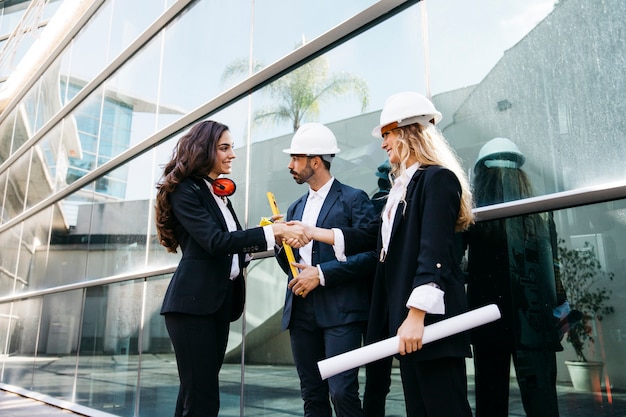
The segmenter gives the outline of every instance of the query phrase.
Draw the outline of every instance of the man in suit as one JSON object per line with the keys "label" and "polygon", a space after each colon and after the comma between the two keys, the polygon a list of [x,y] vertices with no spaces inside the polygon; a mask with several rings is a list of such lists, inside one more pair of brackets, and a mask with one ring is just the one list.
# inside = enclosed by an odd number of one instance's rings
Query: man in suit
{"label": "man in suit", "polygon": [[[363,416],[358,388],[358,368],[333,376],[326,381],[322,380],[317,366],[317,361],[357,348],[361,346],[369,312],[371,282],[376,263],[375,251],[358,253],[338,261],[335,255],[336,240],[335,246],[314,241],[294,252],[299,272],[296,277],[292,276],[282,248],[277,249],[277,258],[283,269],[289,275],[282,322],[283,329],[289,329],[292,351],[301,384],[301,393],[306,417],[330,417],[332,413],[329,396],[337,416]],[[291,156],[288,168],[297,184],[308,183],[309,191],[292,204],[287,211],[286,220],[299,220],[306,224],[327,228],[352,227],[370,227],[376,224],[377,215],[373,205],[364,191],[342,184],[331,175],[330,166],[335,154],[340,152],[334,135],[330,129],[319,123],[302,124],[292,139],[291,148],[283,150]]]}

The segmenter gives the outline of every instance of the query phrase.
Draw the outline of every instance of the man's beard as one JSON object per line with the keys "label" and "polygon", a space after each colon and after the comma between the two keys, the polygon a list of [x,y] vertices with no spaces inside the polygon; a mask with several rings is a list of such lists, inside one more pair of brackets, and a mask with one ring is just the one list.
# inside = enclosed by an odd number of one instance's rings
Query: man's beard
{"label": "man's beard", "polygon": [[301,173],[298,173],[292,170],[290,170],[290,174],[293,176],[296,183],[301,184],[305,183],[315,174],[308,163],[307,164],[305,168],[304,167]]}

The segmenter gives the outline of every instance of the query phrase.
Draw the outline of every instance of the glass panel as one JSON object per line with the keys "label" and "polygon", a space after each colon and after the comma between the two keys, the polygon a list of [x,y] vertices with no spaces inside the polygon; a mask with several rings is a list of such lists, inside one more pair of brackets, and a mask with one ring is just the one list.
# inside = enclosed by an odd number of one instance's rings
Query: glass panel
{"label": "glass panel", "polygon": [[[167,27],[163,41],[162,76],[167,82],[161,84],[160,104],[165,109],[177,109],[182,112],[187,112],[217,95],[222,89],[220,82],[221,72],[229,57],[243,54],[247,56],[249,41],[249,21],[245,19],[220,19],[215,17],[225,12],[225,8],[235,7],[237,16],[245,16],[250,7],[249,2],[196,2],[181,16]],[[168,120],[158,121],[161,127],[170,122],[174,113],[165,116]],[[198,48],[198,42],[202,38],[202,46]],[[208,20],[212,24],[205,24]]]}
{"label": "glass panel", "polygon": [[41,276],[47,286],[57,286],[84,281],[87,268],[89,240],[84,229],[88,230],[90,224],[93,195],[88,186],[55,205],[50,241],[49,260],[46,265],[45,274]]}
{"label": "glass panel", "polygon": [[24,221],[24,227],[22,241],[22,247],[17,275],[18,279],[17,292],[32,291],[40,289],[53,287],[60,284],[47,274],[51,271],[48,270],[50,260],[55,263],[56,259],[50,259],[49,245],[48,245],[51,226],[54,222],[60,222],[58,211],[55,205],[40,212]]}
{"label": "glass panel", "polygon": [[[199,2],[167,29],[164,48],[163,77],[171,81],[161,85],[163,106],[173,109],[192,109],[220,93],[223,89],[244,78],[248,73],[248,62],[250,46],[250,20],[245,18],[233,20],[213,20],[211,25],[203,24],[208,16],[227,15],[250,16],[251,3],[247,0],[224,3]],[[339,4],[328,2],[333,11],[329,16],[323,4],[302,2],[274,1],[267,3],[255,3],[254,28],[254,72],[291,52],[305,41],[313,39],[367,6],[361,2],[343,2]],[[194,46],[199,38],[206,41],[201,48],[189,52],[184,48]]]}
{"label": "glass panel", "polygon": [[[75,124],[76,133],[78,141],[73,142],[74,152],[69,154],[67,172],[65,181],[70,184],[82,177],[95,168],[97,164],[98,148],[98,142],[100,130],[100,122],[103,102],[102,89],[98,89],[79,105],[65,121],[69,123],[68,128]],[[67,89],[82,88],[70,84]],[[68,131],[68,135],[72,135],[72,131]]]}
{"label": "glass panel", "polygon": [[3,3],[1,14],[2,18],[0,20],[1,26],[0,26],[2,34],[10,34],[15,28],[19,22],[22,18],[28,6],[28,2],[16,2],[16,4],[10,4],[6,6]]}
{"label": "glass panel", "polygon": [[42,94],[42,81],[40,78],[31,88],[25,96],[20,105],[22,107],[23,111],[19,113],[18,123],[22,122],[24,130],[29,136],[24,135],[16,139],[13,150],[17,150],[42,124],[37,120],[41,118],[42,102],[41,104]]}
{"label": "glass panel", "polygon": [[[33,101],[29,103],[28,98],[25,100],[26,104],[18,106],[18,110],[16,113],[15,124],[11,128],[12,141],[10,150],[12,154],[18,150],[32,135],[32,131],[30,125],[34,121],[30,118],[35,117],[35,110],[27,107],[29,105],[36,105],[37,101],[36,94],[29,94]],[[35,86],[32,91],[37,91],[37,86]]]}
{"label": "glass panel", "polygon": [[110,21],[111,23],[108,55],[110,59],[114,58],[125,49],[151,24],[165,11],[165,4],[159,1],[143,0],[128,2],[115,1]]}
{"label": "glass panel", "polygon": [[27,191],[25,209],[32,207],[51,195],[64,178],[57,178],[67,168],[67,156],[64,139],[62,124],[53,129],[41,140],[36,145],[31,148],[31,152],[26,154],[19,159],[24,160],[27,155],[31,158],[27,179],[24,185],[27,185]]}
{"label": "glass panel", "polygon": [[110,62],[116,57],[163,12],[164,3],[147,0],[129,2],[109,1],[105,3],[72,42],[72,46],[64,52],[61,65],[63,77],[72,81],[81,88],[98,74]]}
{"label": "glass panel", "polygon": [[12,164],[7,172],[9,173],[9,178],[8,182],[11,186],[5,205],[5,215],[12,217],[23,212],[26,205],[26,198],[28,191],[29,184],[30,162],[32,158],[33,150],[32,148],[23,154]]}
{"label": "glass panel", "polygon": [[83,289],[69,292],[47,295],[43,297],[41,320],[41,330],[39,336],[37,352],[37,364],[42,366],[35,366],[32,390],[38,392],[68,401],[73,402],[74,398],[73,394],[76,375],[76,356],[79,344],[80,324],[80,319],[82,311]]}
{"label": "glass panel", "polygon": [[160,62],[160,37],[145,47],[131,59],[125,62],[124,66],[112,77],[106,82],[104,108],[102,112],[102,124],[99,135],[99,147],[98,166],[127,149],[133,144],[138,143],[155,132],[156,127],[156,118],[160,111],[157,95],[159,88]]}
{"label": "glass panel", "polygon": [[0,125],[0,162],[4,162],[13,152],[13,137],[16,131],[17,130],[21,131],[21,129],[16,129],[15,125],[16,123],[16,116],[18,113],[18,111],[14,110],[4,119]]}
{"label": "glass panel", "polygon": [[[267,2],[255,2],[254,17],[254,52],[255,60],[266,65],[291,52],[302,44],[315,38],[377,2],[372,0],[355,2],[334,2],[330,0],[324,0],[316,2],[295,2],[287,0],[274,0]],[[235,13],[243,7],[234,2],[228,6],[232,10],[227,13]],[[240,52],[236,58],[247,60],[248,56],[247,49]],[[327,12],[332,9],[332,13]],[[241,15],[247,17],[247,14]]]}
{"label": "glass panel", "polygon": [[178,392],[179,382],[176,361],[164,320],[160,314],[161,304],[171,277],[171,276],[151,278],[148,282],[146,289],[147,293],[145,315],[146,319],[142,341],[141,378],[139,415],[159,417],[168,417],[173,415]]}
{"label": "glass panel", "polygon": [[[33,369],[37,361],[36,351],[40,329],[41,305],[41,298],[34,298],[13,303],[4,304],[0,306],[0,332],[2,343],[2,349],[8,349],[3,355],[3,366],[0,381],[4,383],[28,389],[32,388]],[[5,335],[9,338],[5,343]]]}
{"label": "glass panel", "polygon": [[61,5],[62,1],[58,0],[49,0],[45,6],[44,12],[42,16],[42,19],[48,19],[52,17],[59,7]]}
{"label": "glass panel", "polygon": [[141,320],[143,304],[143,280],[134,281],[87,289],[84,305],[84,314],[81,331],[80,352],[78,363],[78,371],[81,376],[81,383],[77,385],[76,403],[100,410],[109,412],[119,416],[134,416],[135,396],[137,392],[139,353],[138,341],[141,336]]}
{"label": "glass panel", "polygon": [[7,181],[9,177],[8,171],[4,171],[6,172],[0,173],[0,224],[3,224],[9,218],[4,214],[6,213],[5,208],[5,202],[7,202]]}
{"label": "glass panel", "polygon": [[[147,48],[126,64],[119,73],[80,104],[67,120],[65,137],[68,141],[66,149],[68,155],[66,181],[70,184],[125,151],[130,147],[154,133],[156,126],[157,105],[156,101],[158,61],[157,56],[157,43],[152,43],[153,47]],[[126,194],[127,168],[118,168],[114,173],[110,173],[94,183],[94,190],[98,193],[116,198],[124,198]],[[63,80],[62,87],[71,99],[82,87],[79,82],[66,84]]]}
{"label": "glass panel", "polygon": [[19,242],[17,265],[16,267],[14,292],[31,291],[36,287],[32,282],[33,278],[36,280],[34,268],[39,251],[47,247],[41,245],[47,243],[48,236],[51,210],[44,210],[23,222],[22,227],[22,231]]}
{"label": "glass panel", "polygon": [[[625,292],[623,258],[616,249],[624,245],[626,200],[550,213],[543,213],[477,224],[466,236],[468,244],[468,295],[471,308],[497,302],[502,312],[502,320],[473,331],[475,376],[496,370],[499,363],[508,369],[511,354],[515,360],[514,371],[518,381],[513,383],[509,401],[511,414],[522,413],[513,399],[525,391],[529,393],[528,407],[539,406],[545,409],[552,407],[550,399],[558,397],[560,416],[578,415],[582,403],[602,413],[626,409],[626,399],[620,391],[625,382],[622,370],[624,365],[623,323],[626,316],[620,300]],[[575,377],[565,364],[583,357],[592,362],[603,362],[604,374],[587,380],[587,394],[575,381]],[[495,396],[506,395],[507,386],[491,385],[488,403]],[[556,387],[551,396],[547,394],[551,385]],[[534,383],[546,387],[537,392]],[[552,383],[548,378],[552,374],[554,379]]]}
{"label": "glass panel", "polygon": [[24,128],[29,136],[25,135],[21,142],[16,142],[14,149],[19,149],[15,146],[19,145],[32,136],[61,109],[62,105],[61,98],[61,85],[59,81],[58,65],[52,64],[49,68],[31,89],[22,101],[20,107],[24,109],[20,114],[18,121],[23,122]]}
{"label": "glass panel", "polygon": [[[482,146],[493,138],[504,137],[513,141],[526,158],[526,169],[532,177],[538,195],[586,187],[626,178],[626,171],[621,156],[625,151],[623,114],[626,109],[624,73],[616,69],[615,63],[626,61],[626,48],[616,47],[612,31],[623,26],[622,17],[626,11],[626,3],[615,1],[593,7],[582,1],[555,2],[502,2],[486,13],[467,2],[453,0],[444,2],[428,2],[434,103],[442,110],[444,117],[440,127],[462,157],[468,170],[473,169]],[[480,45],[480,59],[471,58],[476,52],[476,45]],[[449,54],[449,45],[454,45],[459,53]],[[583,167],[594,166],[592,175]]]}
{"label": "glass panel", "polygon": [[0,294],[10,294],[15,290],[18,281],[16,273],[18,260],[21,248],[20,241],[22,233],[23,224],[21,223],[5,231],[0,234],[0,252],[3,256],[0,256]]}

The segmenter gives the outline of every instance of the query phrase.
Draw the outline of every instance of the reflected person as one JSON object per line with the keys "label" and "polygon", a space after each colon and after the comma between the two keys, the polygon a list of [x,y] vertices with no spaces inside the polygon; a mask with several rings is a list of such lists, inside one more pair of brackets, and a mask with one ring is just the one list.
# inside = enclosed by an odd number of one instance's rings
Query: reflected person
{"label": "reflected person", "polygon": [[[501,320],[471,330],[475,369],[476,417],[508,417],[510,364],[512,358],[525,412],[528,417],[555,417],[559,415],[556,392],[556,351],[562,350],[554,309],[565,302],[565,294],[560,283],[556,249],[557,237],[551,212],[477,223],[463,236],[468,248],[467,262],[468,298],[470,309],[493,303],[497,304],[502,314]],[[528,176],[522,168],[526,158],[514,143],[506,138],[493,138],[482,147],[474,167],[473,192],[478,207],[531,197],[534,193]]]}

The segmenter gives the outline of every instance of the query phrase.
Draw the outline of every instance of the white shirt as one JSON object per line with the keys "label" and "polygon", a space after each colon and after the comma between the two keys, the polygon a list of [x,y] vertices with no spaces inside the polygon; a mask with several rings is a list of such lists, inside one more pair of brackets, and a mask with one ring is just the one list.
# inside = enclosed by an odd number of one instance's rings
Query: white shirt
{"label": "white shirt", "polygon": [[[207,179],[205,181],[224,217],[227,227],[230,232],[237,230],[237,226],[234,218],[227,205],[227,197],[222,198],[216,195],[213,191],[212,185]],[[239,259],[239,255],[235,252],[232,258],[231,269],[229,277],[232,281],[240,274]],[[272,227],[270,226],[264,226],[263,229],[267,245],[266,250],[268,250],[273,247],[275,240]]]}
{"label": "white shirt", "polygon": [[[315,226],[325,199],[329,192],[334,181],[334,177],[330,177],[332,178],[316,191],[309,188],[309,192],[302,216],[302,223],[309,225]],[[313,243],[311,240],[309,243],[302,247],[299,251],[301,262],[308,265],[312,265],[312,249]],[[317,266],[319,275],[320,283],[323,287],[325,284],[323,272],[318,264]]]}

